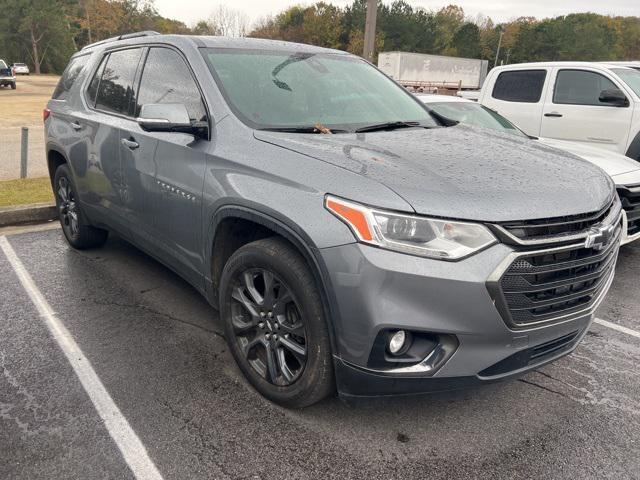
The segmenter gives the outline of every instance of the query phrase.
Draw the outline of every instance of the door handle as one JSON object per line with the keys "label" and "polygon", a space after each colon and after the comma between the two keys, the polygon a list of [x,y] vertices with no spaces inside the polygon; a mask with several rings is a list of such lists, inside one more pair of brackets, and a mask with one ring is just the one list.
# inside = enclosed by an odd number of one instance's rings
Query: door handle
{"label": "door handle", "polygon": [[549,113],[545,113],[544,116],[547,117],[557,117],[555,118],[563,117],[563,115],[557,112],[551,112]]}
{"label": "door handle", "polygon": [[131,140],[125,139],[121,139],[121,143],[126,147],[132,150],[137,149],[139,146],[140,145],[136,142]]}
{"label": "door handle", "polygon": [[76,122],[73,122],[70,124],[73,129],[77,131],[81,130],[83,128],[82,125]]}

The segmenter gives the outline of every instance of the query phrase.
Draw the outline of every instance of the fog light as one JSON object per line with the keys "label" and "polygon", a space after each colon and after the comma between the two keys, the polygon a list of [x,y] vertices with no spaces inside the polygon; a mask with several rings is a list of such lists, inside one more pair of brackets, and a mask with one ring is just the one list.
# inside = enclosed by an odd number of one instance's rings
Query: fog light
{"label": "fog light", "polygon": [[390,353],[394,355],[400,354],[404,349],[406,341],[408,336],[404,330],[399,330],[390,336],[388,344],[388,348]]}

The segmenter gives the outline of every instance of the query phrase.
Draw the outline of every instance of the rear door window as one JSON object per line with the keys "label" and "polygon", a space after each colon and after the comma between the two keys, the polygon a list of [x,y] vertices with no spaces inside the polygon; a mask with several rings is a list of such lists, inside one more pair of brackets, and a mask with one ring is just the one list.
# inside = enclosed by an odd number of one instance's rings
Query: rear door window
{"label": "rear door window", "polygon": [[[65,100],[67,97],[70,90],[78,77],[86,65],[90,55],[83,55],[72,59],[66,68],[52,96],[53,99],[60,100]],[[15,64],[18,66],[23,66],[20,64]]]}
{"label": "rear door window", "polygon": [[130,114],[130,107],[134,94],[133,83],[140,59],[142,48],[121,50],[112,52],[106,60],[97,89],[95,108],[104,111],[129,116]]}
{"label": "rear door window", "polygon": [[541,98],[547,73],[546,70],[520,70],[516,71],[509,71],[500,73],[494,86],[492,96],[497,99],[510,102],[531,103],[538,103]]}
{"label": "rear door window", "polygon": [[612,106],[599,100],[600,95],[603,90],[619,89],[611,80],[600,74],[595,72],[580,70],[560,70],[557,75],[553,99],[553,103],[558,104],[584,105],[593,106]]}
{"label": "rear door window", "polygon": [[165,104],[180,103],[185,105],[192,121],[205,121],[208,116],[198,87],[187,65],[181,56],[175,51],[168,48],[155,47],[150,49],[143,71],[136,106],[135,116],[139,116],[141,106],[145,104]]}

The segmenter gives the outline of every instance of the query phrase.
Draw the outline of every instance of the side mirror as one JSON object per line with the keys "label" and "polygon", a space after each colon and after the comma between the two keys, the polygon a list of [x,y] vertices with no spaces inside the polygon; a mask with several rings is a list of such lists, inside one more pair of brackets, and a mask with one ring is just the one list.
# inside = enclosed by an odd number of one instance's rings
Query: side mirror
{"label": "side mirror", "polygon": [[618,107],[626,107],[630,106],[629,101],[625,95],[621,90],[617,89],[608,89],[601,92],[599,97],[599,101],[605,103]]}
{"label": "side mirror", "polygon": [[150,132],[178,132],[182,133],[195,134],[197,129],[191,122],[186,106],[183,104],[146,104],[141,107],[140,116],[137,118],[137,122],[143,130]]}

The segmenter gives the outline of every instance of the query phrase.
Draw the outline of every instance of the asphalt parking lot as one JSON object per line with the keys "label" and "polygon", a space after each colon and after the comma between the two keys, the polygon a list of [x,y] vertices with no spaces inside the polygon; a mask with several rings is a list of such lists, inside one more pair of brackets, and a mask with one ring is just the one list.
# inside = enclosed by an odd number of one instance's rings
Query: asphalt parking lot
{"label": "asphalt parking lot", "polygon": [[[46,301],[84,355],[70,360],[88,362],[144,449],[156,471],[163,479],[220,478],[413,478],[473,478],[628,479],[640,477],[640,340],[640,292],[640,245],[623,247],[613,288],[597,317],[628,329],[621,331],[596,322],[575,353],[518,380],[471,390],[427,396],[377,400],[350,407],[334,398],[303,411],[289,411],[270,404],[246,385],[226,348],[215,312],[198,293],[174,274],[127,243],[114,237],[100,250],[77,252],[68,247],[59,228],[36,231],[0,231]],[[0,250],[0,479],[104,479],[135,478],[133,472],[71,364],[49,330],[44,316],[30,297],[5,252]]]}

